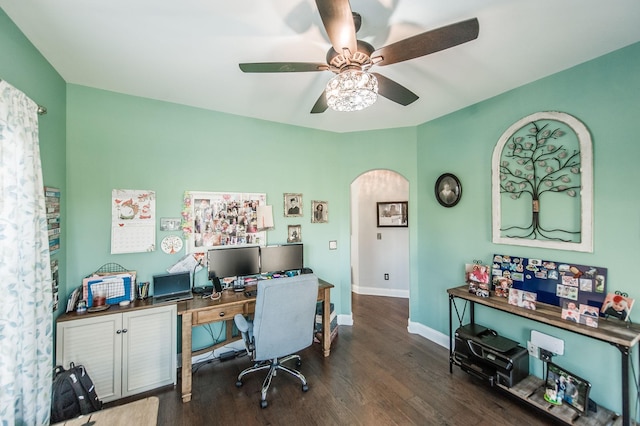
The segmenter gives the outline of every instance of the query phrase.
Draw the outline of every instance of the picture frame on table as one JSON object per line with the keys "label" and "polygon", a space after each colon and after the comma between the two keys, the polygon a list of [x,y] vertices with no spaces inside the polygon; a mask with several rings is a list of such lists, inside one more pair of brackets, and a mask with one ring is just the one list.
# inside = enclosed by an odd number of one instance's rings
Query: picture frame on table
{"label": "picture frame on table", "polygon": [[434,189],[435,196],[440,205],[449,208],[455,206],[460,201],[462,193],[462,187],[460,181],[454,174],[449,173],[445,173],[437,178]]}
{"label": "picture frame on table", "polygon": [[389,201],[385,202],[377,202],[376,207],[377,227],[408,227],[408,201]]}

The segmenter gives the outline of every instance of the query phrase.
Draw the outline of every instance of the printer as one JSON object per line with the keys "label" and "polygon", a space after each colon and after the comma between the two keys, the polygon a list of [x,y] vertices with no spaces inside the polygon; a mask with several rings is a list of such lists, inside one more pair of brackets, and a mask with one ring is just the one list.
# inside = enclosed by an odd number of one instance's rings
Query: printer
{"label": "printer", "polygon": [[488,381],[491,386],[498,384],[510,388],[529,375],[529,355],[527,349],[520,346],[516,341],[500,336],[494,331],[483,326],[475,324],[468,324],[458,328],[455,333],[455,343],[452,361],[464,371],[483,380]]}

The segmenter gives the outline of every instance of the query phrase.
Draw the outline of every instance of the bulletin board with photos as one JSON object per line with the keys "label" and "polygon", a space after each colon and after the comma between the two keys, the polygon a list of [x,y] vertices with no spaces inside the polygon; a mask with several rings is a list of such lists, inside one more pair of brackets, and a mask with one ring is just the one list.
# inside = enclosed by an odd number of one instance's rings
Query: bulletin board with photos
{"label": "bulletin board with photos", "polygon": [[506,255],[494,254],[492,265],[492,282],[493,288],[505,293],[505,289],[514,289],[537,294],[537,301],[562,307],[564,309],[569,305],[592,307],[598,309],[602,306],[607,295],[607,269],[603,267],[537,259]]}
{"label": "bulletin board with photos", "polygon": [[266,232],[258,229],[257,206],[266,204],[266,193],[234,193],[186,191],[184,195],[184,201],[182,213],[182,227],[187,243],[187,253],[205,252],[210,249],[223,246],[266,245]]}

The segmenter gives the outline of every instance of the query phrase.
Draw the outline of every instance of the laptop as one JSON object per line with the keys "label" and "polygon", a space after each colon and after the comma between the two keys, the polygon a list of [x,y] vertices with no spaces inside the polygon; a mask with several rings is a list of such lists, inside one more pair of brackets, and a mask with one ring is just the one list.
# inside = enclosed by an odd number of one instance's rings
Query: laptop
{"label": "laptop", "polygon": [[153,276],[153,303],[176,302],[192,299],[190,273],[188,272],[177,272],[179,273],[162,274]]}

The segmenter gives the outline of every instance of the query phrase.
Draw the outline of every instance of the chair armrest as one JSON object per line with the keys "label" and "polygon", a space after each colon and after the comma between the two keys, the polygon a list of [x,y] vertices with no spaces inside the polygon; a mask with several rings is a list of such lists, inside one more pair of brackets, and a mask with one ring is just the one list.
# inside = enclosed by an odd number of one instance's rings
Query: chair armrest
{"label": "chair armrest", "polygon": [[249,325],[245,317],[241,314],[236,314],[234,317],[234,321],[236,326],[241,333],[247,333],[249,329]]}
{"label": "chair armrest", "polygon": [[253,327],[253,323],[248,321],[242,314],[236,314],[234,317],[234,322],[236,326],[241,334],[246,348],[247,354],[251,355],[251,354],[254,349],[254,343],[252,333]]}

